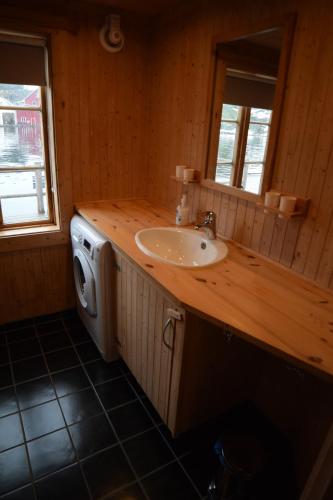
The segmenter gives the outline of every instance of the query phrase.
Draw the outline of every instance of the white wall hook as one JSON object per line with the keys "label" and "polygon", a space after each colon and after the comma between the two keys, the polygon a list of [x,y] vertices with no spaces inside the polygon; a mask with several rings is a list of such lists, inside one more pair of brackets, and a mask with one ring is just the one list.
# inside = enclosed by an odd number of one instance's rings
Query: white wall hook
{"label": "white wall hook", "polygon": [[122,50],[124,43],[124,36],[120,28],[120,15],[109,15],[106,19],[104,26],[101,28],[99,36],[103,48],[109,52],[116,53]]}

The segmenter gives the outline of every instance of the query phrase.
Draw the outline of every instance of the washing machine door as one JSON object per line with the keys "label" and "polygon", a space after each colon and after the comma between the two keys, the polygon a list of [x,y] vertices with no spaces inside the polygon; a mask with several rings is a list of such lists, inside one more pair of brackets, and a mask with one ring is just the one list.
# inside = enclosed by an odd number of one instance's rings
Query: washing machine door
{"label": "washing machine door", "polygon": [[84,254],[81,250],[77,249],[74,252],[73,260],[75,285],[78,298],[80,303],[83,308],[89,315],[94,316],[96,315],[96,305],[95,282],[93,273],[88,261]]}

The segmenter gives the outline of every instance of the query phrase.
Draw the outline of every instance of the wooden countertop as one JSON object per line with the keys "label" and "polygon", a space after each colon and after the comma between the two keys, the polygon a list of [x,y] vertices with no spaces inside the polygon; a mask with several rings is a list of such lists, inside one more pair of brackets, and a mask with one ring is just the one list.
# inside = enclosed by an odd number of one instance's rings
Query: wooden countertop
{"label": "wooden countertop", "polygon": [[119,200],[76,205],[76,209],[84,218],[101,232],[185,306],[214,321],[226,323],[239,330],[239,335],[246,340],[304,367],[309,368],[333,381],[333,294],[317,287],[278,265],[269,262],[231,242],[227,242],[229,250],[228,257],[220,263],[201,269],[186,269],[158,262],[142,253],[135,243],[134,236],[137,231],[146,227],[169,226],[174,225],[175,215],[163,208],[151,205],[145,200],[120,201]]}

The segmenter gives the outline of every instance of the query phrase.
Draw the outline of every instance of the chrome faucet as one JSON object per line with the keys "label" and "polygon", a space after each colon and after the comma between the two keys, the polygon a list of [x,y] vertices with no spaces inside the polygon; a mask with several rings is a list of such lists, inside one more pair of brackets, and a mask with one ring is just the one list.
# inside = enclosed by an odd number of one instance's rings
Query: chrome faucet
{"label": "chrome faucet", "polygon": [[216,237],[216,214],[212,211],[205,211],[199,213],[199,220],[194,227],[194,229],[198,230],[202,228],[203,229],[204,229],[207,235],[208,239],[212,240],[217,238]]}

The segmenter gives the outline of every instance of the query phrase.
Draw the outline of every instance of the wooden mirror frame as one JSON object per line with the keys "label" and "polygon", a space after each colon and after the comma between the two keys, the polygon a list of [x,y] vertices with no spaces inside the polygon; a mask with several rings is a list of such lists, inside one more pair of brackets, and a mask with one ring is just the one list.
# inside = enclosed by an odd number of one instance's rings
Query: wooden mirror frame
{"label": "wooden mirror frame", "polygon": [[[214,37],[212,43],[211,69],[209,79],[209,95],[207,109],[207,119],[208,127],[205,172],[200,184],[206,187],[227,193],[247,200],[258,201],[271,186],[274,164],[276,153],[287,80],[294,32],[296,21],[296,14],[292,13],[280,18],[262,20],[252,27],[249,33],[234,32],[227,37],[219,36]],[[216,171],[216,159],[218,144],[218,138],[216,131],[220,125],[223,102],[224,80],[224,73],[219,67],[224,61],[218,57],[217,48],[219,44],[244,39],[258,33],[283,28],[283,35],[273,107],[273,112],[263,176],[260,194],[248,192],[238,187],[217,183],[212,176]],[[212,167],[213,155],[215,165]]]}

